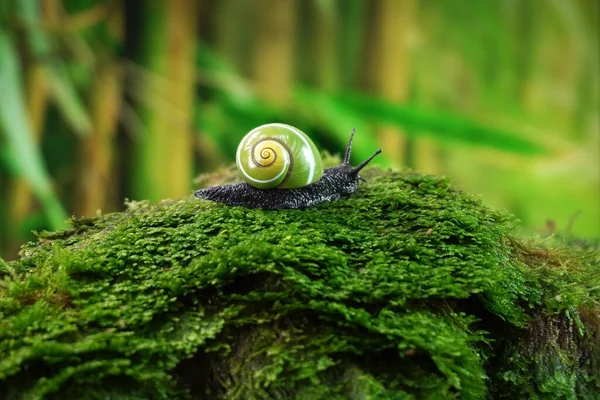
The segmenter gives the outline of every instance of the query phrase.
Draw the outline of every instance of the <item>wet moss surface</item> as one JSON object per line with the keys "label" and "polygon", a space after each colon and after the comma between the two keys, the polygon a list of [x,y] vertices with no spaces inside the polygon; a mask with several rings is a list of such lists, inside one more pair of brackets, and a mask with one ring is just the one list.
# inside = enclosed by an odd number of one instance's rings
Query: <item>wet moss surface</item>
{"label": "wet moss surface", "polygon": [[600,257],[591,248],[547,245],[518,237],[511,216],[485,207],[479,200],[454,188],[446,179],[405,172],[382,172],[370,168],[368,182],[349,198],[303,210],[267,211],[226,206],[191,198],[157,204],[131,203],[125,212],[72,221],[72,230],[40,233],[38,242],[26,245],[19,261],[0,263],[0,399],[347,399],[528,398],[551,399],[600,398]]}

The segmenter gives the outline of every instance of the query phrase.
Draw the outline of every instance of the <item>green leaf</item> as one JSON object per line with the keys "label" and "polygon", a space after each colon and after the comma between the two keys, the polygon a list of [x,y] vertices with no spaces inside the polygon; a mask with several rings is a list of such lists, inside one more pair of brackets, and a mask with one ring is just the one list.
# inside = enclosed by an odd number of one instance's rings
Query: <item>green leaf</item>
{"label": "green leaf", "polygon": [[43,205],[51,227],[56,229],[65,227],[66,215],[57,197],[51,187],[48,175],[41,156],[33,141],[33,135],[27,119],[21,84],[20,66],[16,51],[8,36],[4,31],[0,31],[0,94],[0,130],[6,137],[8,152],[17,173],[30,183],[34,192]]}
{"label": "green leaf", "polygon": [[[53,98],[58,108],[68,125],[79,135],[87,135],[91,129],[91,122],[86,109],[77,91],[73,81],[67,72],[65,63],[60,60],[46,66],[50,80]],[[40,7],[38,2],[19,2],[19,9],[22,17],[29,25],[28,34],[27,38],[34,55],[41,58],[46,57],[52,51],[51,38],[41,27],[42,21],[40,14]]]}
{"label": "green leaf", "polygon": [[49,70],[50,74],[51,86],[55,101],[59,109],[65,120],[77,134],[84,136],[88,134],[91,130],[91,124],[89,116],[83,103],[77,92],[73,82],[68,75],[64,64],[60,63],[52,66]]}
{"label": "green leaf", "polygon": [[506,131],[500,128],[485,125],[461,115],[448,112],[434,111],[408,105],[399,105],[382,99],[356,94],[346,93],[335,97],[340,106],[345,107],[355,115],[366,120],[388,123],[405,128],[405,133],[409,136],[429,136],[441,142],[459,142],[479,147],[485,147],[517,153],[532,155],[545,153],[546,149],[539,143],[522,136],[517,132]]}

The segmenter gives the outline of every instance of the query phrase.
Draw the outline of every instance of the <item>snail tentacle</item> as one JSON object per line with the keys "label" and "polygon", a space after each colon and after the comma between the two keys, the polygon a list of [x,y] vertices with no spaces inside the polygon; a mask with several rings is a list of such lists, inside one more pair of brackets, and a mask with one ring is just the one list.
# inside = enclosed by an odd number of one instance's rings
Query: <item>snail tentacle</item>
{"label": "snail tentacle", "polygon": [[383,151],[380,149],[378,149],[374,154],[369,157],[356,167],[353,168],[351,172],[351,173],[356,175],[361,170],[371,161],[379,154]]}
{"label": "snail tentacle", "polygon": [[353,138],[356,131],[356,128],[353,128],[351,132],[349,140],[346,148],[345,155],[343,160],[343,164],[349,164],[350,160],[352,144]]}

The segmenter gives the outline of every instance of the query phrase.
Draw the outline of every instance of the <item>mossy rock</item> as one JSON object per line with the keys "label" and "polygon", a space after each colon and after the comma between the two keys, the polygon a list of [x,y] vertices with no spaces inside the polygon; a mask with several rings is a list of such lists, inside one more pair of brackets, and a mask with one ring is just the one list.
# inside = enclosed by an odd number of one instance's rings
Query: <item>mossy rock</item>
{"label": "mossy rock", "polygon": [[72,230],[39,234],[39,241],[24,246],[21,260],[0,264],[0,399],[443,399],[600,398],[600,258],[596,251],[579,246],[553,247],[517,237],[511,216],[486,207],[476,199],[454,188],[446,179],[405,172],[384,172],[368,169],[368,182],[349,198],[303,210],[265,211],[216,204],[191,197],[157,204],[131,203],[125,212],[72,221]]}

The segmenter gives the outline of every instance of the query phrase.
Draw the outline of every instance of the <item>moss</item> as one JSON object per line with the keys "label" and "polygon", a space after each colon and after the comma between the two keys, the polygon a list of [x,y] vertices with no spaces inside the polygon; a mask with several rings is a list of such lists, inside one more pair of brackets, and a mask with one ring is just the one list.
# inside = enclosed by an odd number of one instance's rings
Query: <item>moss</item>
{"label": "moss", "polygon": [[370,168],[367,182],[350,198],[304,210],[266,211],[224,206],[189,198],[152,205],[144,202],[130,203],[127,211],[84,220],[71,220],[71,230],[39,233],[39,241],[23,247],[21,260],[0,264],[0,399],[145,399],[176,398],[219,399],[294,399],[577,398],[600,398],[600,295],[599,256],[593,247],[551,247],[516,237],[511,216],[488,208],[450,185],[449,180],[405,172],[382,172]]}

